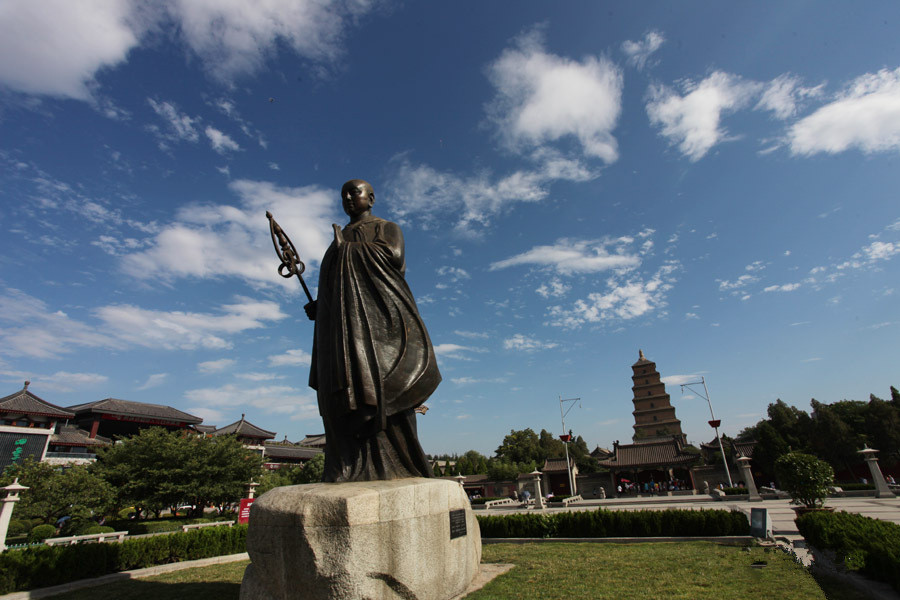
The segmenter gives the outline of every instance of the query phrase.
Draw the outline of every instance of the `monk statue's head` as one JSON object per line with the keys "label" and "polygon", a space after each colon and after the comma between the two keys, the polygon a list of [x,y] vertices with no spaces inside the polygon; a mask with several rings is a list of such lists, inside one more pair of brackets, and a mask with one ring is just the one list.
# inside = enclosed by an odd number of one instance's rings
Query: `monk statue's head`
{"label": "monk statue's head", "polygon": [[372,209],[375,199],[373,187],[368,182],[358,179],[353,179],[346,182],[342,187],[341,193],[342,203],[345,212],[352,218],[357,217]]}

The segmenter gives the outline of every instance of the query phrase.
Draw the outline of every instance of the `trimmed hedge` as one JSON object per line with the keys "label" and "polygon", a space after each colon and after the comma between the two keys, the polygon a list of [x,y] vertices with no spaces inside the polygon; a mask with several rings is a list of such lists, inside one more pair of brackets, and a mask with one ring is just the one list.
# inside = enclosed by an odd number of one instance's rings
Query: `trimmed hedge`
{"label": "trimmed hedge", "polygon": [[58,530],[53,525],[45,524],[34,526],[29,535],[29,541],[34,542],[39,542],[55,536]]}
{"label": "trimmed hedge", "polygon": [[747,516],[739,511],[711,510],[689,510],[669,509],[661,511],[614,511],[599,509],[595,511],[564,512],[547,514],[517,514],[502,516],[477,516],[482,536],[486,538],[558,538],[649,537],[685,537],[749,535],[750,529]]}
{"label": "trimmed hedge", "polygon": [[156,520],[133,520],[125,519],[106,522],[109,526],[113,527],[115,531],[128,531],[130,535],[136,535],[156,533],[173,532],[181,530],[182,525],[213,522],[214,521],[234,520],[237,518],[232,514],[227,515],[217,515],[213,517],[185,518],[176,518],[172,517]]}
{"label": "trimmed hedge", "polygon": [[182,533],[129,540],[118,543],[100,543],[59,546],[43,546],[7,551],[0,555],[0,594],[62,584],[81,579],[96,577],[111,573],[182,561],[239,553],[246,550],[247,525],[237,525],[230,528],[225,527],[207,528]]}
{"label": "trimmed hedge", "polygon": [[740,495],[749,494],[749,489],[740,487],[727,487],[723,489],[723,490],[726,495]]}
{"label": "trimmed hedge", "polygon": [[852,513],[841,512],[835,513],[825,511],[808,513],[796,519],[798,529],[809,544],[821,550],[832,550],[847,569],[860,571],[871,578],[889,583],[900,592],[900,525],[891,522],[879,520]]}
{"label": "trimmed hedge", "polygon": [[851,482],[849,483],[835,483],[834,486],[839,487],[845,491],[856,491],[871,490],[875,490],[875,485],[871,484],[855,483]]}
{"label": "trimmed hedge", "polygon": [[504,499],[504,497],[482,497],[478,498],[473,498],[470,502],[471,505],[480,505],[484,504],[489,501],[492,501]]}

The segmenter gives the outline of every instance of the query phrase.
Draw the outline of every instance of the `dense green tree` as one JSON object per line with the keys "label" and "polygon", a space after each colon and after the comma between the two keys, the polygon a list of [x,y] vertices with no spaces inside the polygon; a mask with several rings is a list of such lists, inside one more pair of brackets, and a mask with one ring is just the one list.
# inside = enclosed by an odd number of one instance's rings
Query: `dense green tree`
{"label": "dense green tree", "polygon": [[324,471],[324,453],[316,455],[305,463],[297,465],[285,466],[275,470],[265,472],[259,479],[260,484],[256,491],[258,496],[276,487],[320,482]]}
{"label": "dense green tree", "polygon": [[896,461],[900,454],[900,408],[894,406],[893,402],[887,402],[872,395],[868,404],[868,410],[866,416],[866,424],[867,440],[870,446],[876,448],[881,452],[880,456],[890,462]]}
{"label": "dense green tree", "polygon": [[854,431],[842,417],[842,414],[853,414],[846,405],[836,408],[832,405],[823,404],[812,398],[811,403],[813,410],[813,433],[810,440],[810,445],[815,455],[827,461],[832,465],[847,469],[852,471],[852,464],[858,462],[857,451],[862,448],[864,441],[862,434]]}
{"label": "dense green tree", "polygon": [[891,402],[895,407],[900,408],[900,392],[894,386],[890,386],[891,398]]}
{"label": "dense green tree", "polygon": [[245,448],[234,436],[206,437],[167,431],[161,428],[148,428],[116,445],[102,449],[98,455],[97,472],[115,487],[120,502],[155,512],[158,516],[161,511],[184,503],[194,505],[195,514],[200,514],[208,503],[221,507],[242,497],[248,483],[261,475],[262,456]]}
{"label": "dense green tree", "polygon": [[539,443],[539,437],[532,429],[528,428],[523,430],[512,430],[504,439],[502,444],[497,448],[496,453],[497,457],[510,462],[536,462],[541,461],[545,458],[542,453]]}
{"label": "dense green tree", "polygon": [[64,468],[28,459],[21,464],[9,467],[0,479],[0,487],[8,485],[18,476],[20,484],[29,488],[20,495],[20,501],[16,507],[16,519],[37,518],[48,524],[54,524],[63,516],[71,517],[68,526],[74,526],[85,520],[102,517],[111,509],[114,499],[113,490],[108,483],[96,475],[86,465],[78,465]]}
{"label": "dense green tree", "polygon": [[775,471],[774,467],[776,460],[790,451],[789,445],[771,423],[762,420],[755,428],[754,437],[757,442],[752,454],[752,467],[753,471],[762,473],[761,483],[766,485],[771,481],[775,481]]}
{"label": "dense green tree", "polygon": [[541,452],[539,459],[556,458],[561,458],[565,456],[565,445],[560,439],[544,429],[542,429],[539,435],[539,445]]}

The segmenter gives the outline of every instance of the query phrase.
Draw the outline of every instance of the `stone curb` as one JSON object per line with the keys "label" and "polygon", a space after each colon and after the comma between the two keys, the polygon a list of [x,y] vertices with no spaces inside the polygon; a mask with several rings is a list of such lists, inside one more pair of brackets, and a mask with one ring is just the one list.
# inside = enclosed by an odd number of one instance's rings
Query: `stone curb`
{"label": "stone curb", "polygon": [[75,581],[55,586],[12,593],[0,596],[0,600],[25,600],[45,598],[71,591],[132,579],[139,579],[156,575],[184,569],[234,562],[244,560],[249,560],[249,555],[245,553],[221,556],[195,560],[179,562],[110,574],[95,578]]}

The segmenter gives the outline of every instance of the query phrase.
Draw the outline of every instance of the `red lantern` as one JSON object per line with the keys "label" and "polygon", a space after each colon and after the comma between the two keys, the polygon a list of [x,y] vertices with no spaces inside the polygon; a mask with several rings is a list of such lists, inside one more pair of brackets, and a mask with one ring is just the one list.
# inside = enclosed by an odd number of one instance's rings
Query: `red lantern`
{"label": "red lantern", "polygon": [[711,420],[707,423],[713,428],[717,428],[721,425],[721,420],[715,419],[717,420]]}

